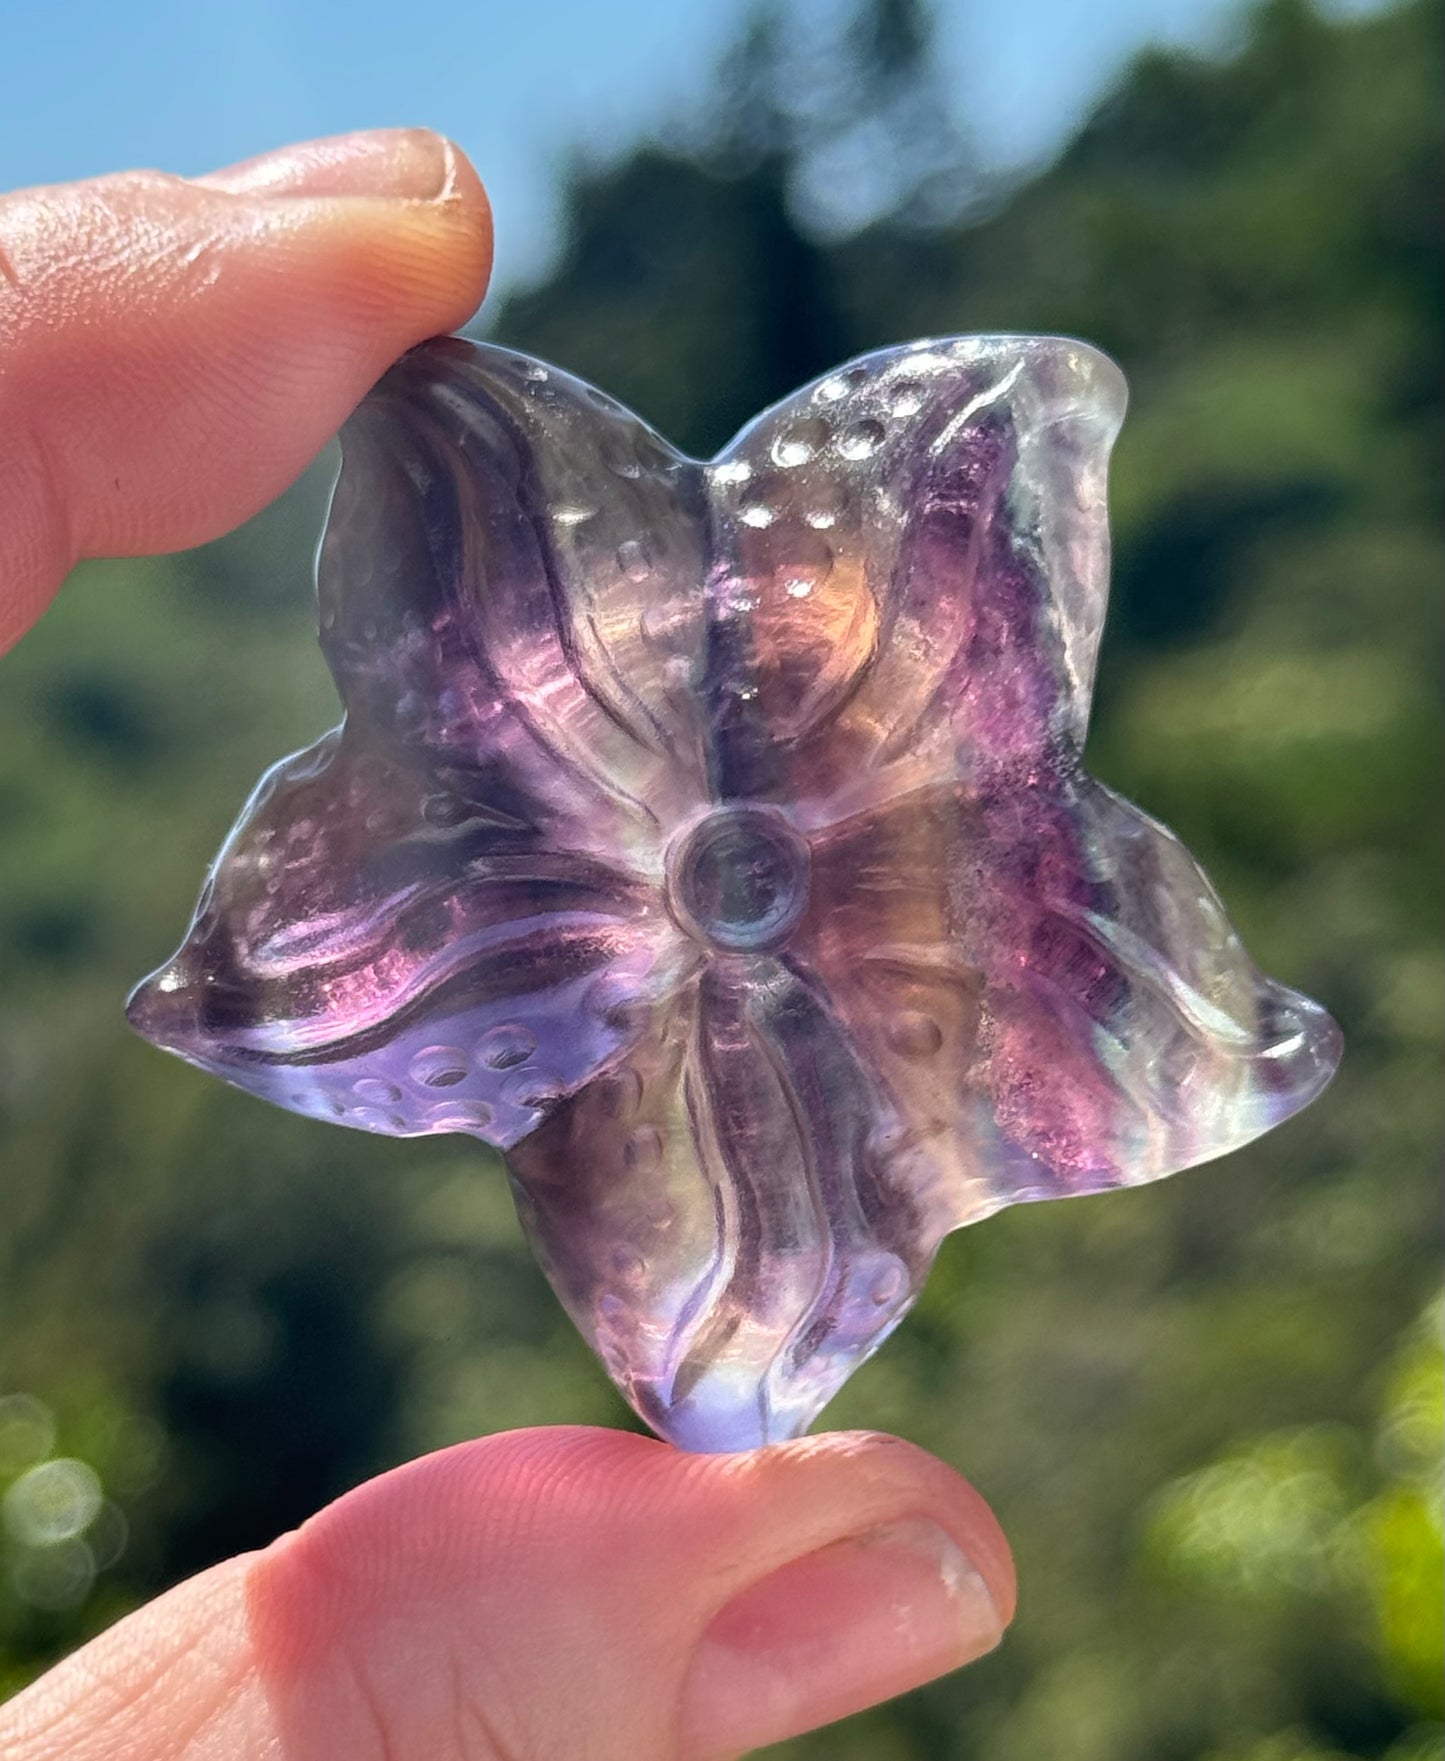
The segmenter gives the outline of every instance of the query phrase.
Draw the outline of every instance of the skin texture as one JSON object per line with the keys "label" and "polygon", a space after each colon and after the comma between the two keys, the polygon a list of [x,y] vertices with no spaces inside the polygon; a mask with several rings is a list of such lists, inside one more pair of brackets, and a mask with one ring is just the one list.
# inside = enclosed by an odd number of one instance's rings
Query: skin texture
{"label": "skin texture", "polygon": [[[841,1433],[740,1455],[686,1456],[648,1438],[560,1427],[486,1438],[427,1457],[360,1487],[263,1552],[221,1564],[127,1618],[0,1710],[0,1754],[14,1761],[526,1761],[714,1761],[827,1722],[916,1685],[991,1650],[1014,1611],[1014,1576],[1005,1540],[980,1498],[949,1468],[897,1439]],[[390,361],[418,340],[463,324],[482,297],[491,260],[491,216],[477,175],[451,144],[417,129],[312,142],[193,182],[143,172],[0,197],[0,650],[22,635],[80,557],[172,551],[218,536],[261,508],[297,476]]]}

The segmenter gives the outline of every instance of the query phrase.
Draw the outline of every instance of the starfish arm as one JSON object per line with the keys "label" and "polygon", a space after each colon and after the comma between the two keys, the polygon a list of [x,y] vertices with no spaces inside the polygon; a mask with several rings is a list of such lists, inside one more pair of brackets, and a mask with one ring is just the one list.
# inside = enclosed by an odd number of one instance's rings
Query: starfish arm
{"label": "starfish arm", "polygon": [[801,802],[877,798],[910,785],[1065,740],[1081,744],[1107,594],[1106,462],[1124,412],[1125,386],[1115,365],[1086,345],[1061,339],[1000,336],[944,340],[877,352],[786,399],[745,429],[713,465],[709,479],[725,566],[716,563],[708,607],[714,625],[700,691],[716,793]]}
{"label": "starfish arm", "polygon": [[800,960],[815,973],[897,1117],[894,1157],[935,1229],[975,1221],[1008,1203],[1141,1183],[1236,1149],[1309,1102],[1326,1083],[1339,1058],[1338,1030],[1318,1005],[1257,972],[1197,865],[1172,834],[1087,777],[1079,774],[976,794],[940,784],[837,825],[813,844],[813,908],[796,945]]}
{"label": "starfish arm", "polygon": [[653,1427],[687,1448],[742,1449],[800,1434],[856,1366],[876,1348],[911,1305],[931,1260],[937,1239],[920,1230],[913,1200],[878,1161],[878,1089],[819,991],[783,958],[715,963],[702,974],[656,1038],[561,1107],[509,1156],[523,1219],[557,1290],[634,1405]]}
{"label": "starfish arm", "polygon": [[339,731],[274,768],[263,781],[216,862],[185,941],[172,960],[139,987],[128,1006],[132,1023],[147,1037],[231,1082],[293,1110],[396,1136],[463,1130],[504,1147],[535,1126],[547,1107],[582,1084],[630,1041],[621,1004],[661,985],[674,935],[649,884],[584,850],[554,847],[523,821],[474,811],[390,754]]}
{"label": "starfish arm", "polygon": [[678,691],[678,663],[655,609],[685,603],[702,578],[705,522],[700,470],[671,449],[637,418],[568,375],[502,349],[448,337],[416,348],[389,372],[342,431],[343,460],[318,568],[321,639],[350,718],[398,747],[424,751],[446,767],[487,772],[501,763],[596,849],[636,846],[686,784],[697,740],[686,722],[691,704]]}

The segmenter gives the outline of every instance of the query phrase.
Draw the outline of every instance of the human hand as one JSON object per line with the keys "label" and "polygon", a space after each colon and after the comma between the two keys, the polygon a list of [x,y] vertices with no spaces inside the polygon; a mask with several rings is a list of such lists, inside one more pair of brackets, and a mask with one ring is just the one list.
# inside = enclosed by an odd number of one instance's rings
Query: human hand
{"label": "human hand", "polygon": [[[737,1456],[685,1456],[649,1438],[563,1427],[489,1437],[412,1463],[357,1489],[263,1552],[221,1564],[128,1617],[0,1710],[0,1754],[14,1761],[512,1761],[709,1761],[800,1732],[907,1689],[992,1649],[1013,1611],[1008,1547],[984,1504],[949,1468],[895,1439],[842,1433]],[[465,322],[482,296],[490,264],[490,215],[476,174],[454,147],[423,131],[390,131],[307,144],[192,183],[147,172],[0,197],[0,651],[34,621],[78,557],[176,550],[216,536],[253,514],[295,478],[383,369],[410,344]]]}

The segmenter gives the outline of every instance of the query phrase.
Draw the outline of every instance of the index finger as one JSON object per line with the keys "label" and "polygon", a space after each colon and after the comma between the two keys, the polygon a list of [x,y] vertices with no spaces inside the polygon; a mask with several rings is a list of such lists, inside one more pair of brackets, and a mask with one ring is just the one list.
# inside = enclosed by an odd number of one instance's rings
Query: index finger
{"label": "index finger", "polygon": [[143,171],[0,196],[0,653],[42,612],[74,562],[85,556],[160,553],[214,539],[257,511],[295,479],[385,367],[414,342],[464,323],[481,299],[491,266],[491,219],[482,184],[459,148],[426,130],[392,130],[309,143],[194,182]]}

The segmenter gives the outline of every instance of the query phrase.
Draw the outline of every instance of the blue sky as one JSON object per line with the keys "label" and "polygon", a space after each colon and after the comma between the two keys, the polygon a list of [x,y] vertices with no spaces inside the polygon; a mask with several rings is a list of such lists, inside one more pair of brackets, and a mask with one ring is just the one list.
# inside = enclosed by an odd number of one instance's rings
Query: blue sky
{"label": "blue sky", "polygon": [[[136,165],[194,174],[287,141],[365,126],[424,123],[453,134],[471,154],[489,184],[497,215],[499,280],[525,278],[542,270],[556,239],[556,168],[576,145],[605,153],[698,103],[719,53],[737,30],[746,0],[427,0],[137,0],[53,0],[8,11],[1,38],[0,187],[67,179]],[[1151,39],[1209,49],[1227,44],[1240,16],[1237,0],[941,0],[938,9],[949,82],[987,160],[1005,166],[1047,157],[1134,50]],[[827,14],[830,0],[798,0],[801,19]]]}

